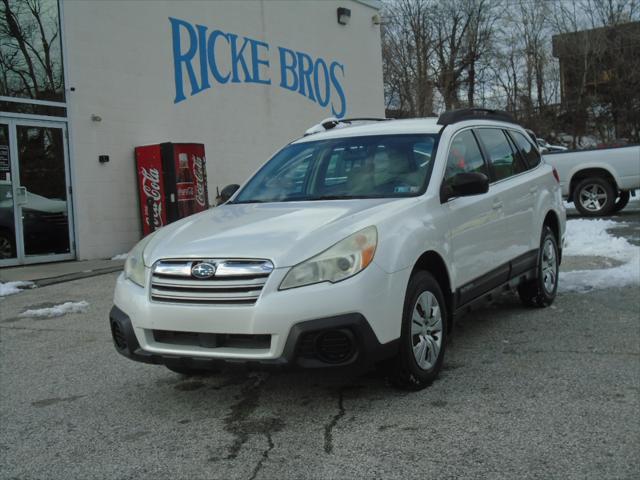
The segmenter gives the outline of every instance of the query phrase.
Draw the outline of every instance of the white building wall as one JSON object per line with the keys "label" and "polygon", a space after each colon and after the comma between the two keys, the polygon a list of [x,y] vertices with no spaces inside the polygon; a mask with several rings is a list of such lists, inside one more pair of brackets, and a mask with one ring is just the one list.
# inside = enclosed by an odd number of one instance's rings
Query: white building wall
{"label": "white building wall", "polygon": [[[346,116],[384,116],[380,36],[379,26],[371,20],[377,11],[364,2],[350,1],[167,1],[110,1],[63,0],[67,71],[71,141],[71,162],[76,206],[75,219],[79,259],[107,257],[127,250],[141,237],[133,150],[135,146],[169,141],[205,143],[210,201],[215,197],[216,186],[242,182],[278,148],[301,135],[307,127],[332,115],[331,104],[340,109],[340,99],[334,90],[328,107],[323,107],[300,94],[280,87],[279,46],[344,65],[344,77],[336,70],[346,98]],[[191,97],[189,83],[185,82],[186,99],[177,103],[170,17],[206,26],[209,34],[216,29],[266,42],[270,49],[260,49],[260,55],[269,58],[270,66],[261,68],[263,78],[270,77],[273,84],[241,83],[219,84],[208,74],[211,87]],[[224,73],[230,68],[224,42],[217,42],[218,68]],[[348,7],[352,12],[347,26],[337,24],[337,7]],[[109,163],[99,164],[98,155],[110,155]],[[102,118],[99,122],[91,120],[93,114]],[[183,28],[181,40],[186,43],[187,37]]]}

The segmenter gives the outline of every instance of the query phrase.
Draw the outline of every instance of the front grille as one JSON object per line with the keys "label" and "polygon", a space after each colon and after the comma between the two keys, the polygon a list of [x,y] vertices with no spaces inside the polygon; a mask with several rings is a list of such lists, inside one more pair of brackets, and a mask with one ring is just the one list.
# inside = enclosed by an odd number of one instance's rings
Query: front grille
{"label": "front grille", "polygon": [[[204,260],[163,260],[156,263],[153,268],[151,283],[151,300],[161,302],[219,305],[251,305],[255,304],[273,268],[273,264],[267,260],[231,260],[208,259]],[[215,275],[205,279],[195,277],[192,273],[192,268],[203,262],[215,266]]]}
{"label": "front grille", "polygon": [[271,342],[271,335],[231,334],[219,334],[158,330],[152,331],[155,342],[160,343],[185,346],[197,346],[207,348],[223,348],[256,349],[269,349]]}

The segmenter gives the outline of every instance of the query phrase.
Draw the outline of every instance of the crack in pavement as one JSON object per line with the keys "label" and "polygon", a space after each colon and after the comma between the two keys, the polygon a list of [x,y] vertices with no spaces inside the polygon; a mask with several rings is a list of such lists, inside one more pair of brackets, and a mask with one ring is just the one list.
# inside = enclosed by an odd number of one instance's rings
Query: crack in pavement
{"label": "crack in pavement", "polygon": [[271,432],[267,431],[266,435],[268,443],[268,447],[263,451],[262,456],[256,465],[251,476],[248,480],[255,480],[259,472],[262,468],[265,462],[268,460],[269,454],[274,447],[274,443],[272,437]]}
{"label": "crack in pavement", "polygon": [[[267,440],[267,445],[255,467],[250,478],[255,479],[269,457],[270,452],[274,449],[273,433],[281,431],[285,425],[284,421],[277,417],[253,420],[248,420],[258,407],[262,388],[268,377],[267,375],[255,374],[255,381],[243,387],[240,392],[239,401],[230,407],[230,413],[224,418],[225,430],[235,437],[228,449],[226,460],[233,460],[237,458],[244,444],[248,441],[251,434],[260,434],[265,436]],[[227,385],[233,385],[233,381]],[[215,462],[218,459],[210,459]]]}
{"label": "crack in pavement", "polygon": [[325,425],[324,436],[324,450],[326,454],[333,454],[333,430],[336,425],[340,419],[344,416],[346,412],[344,406],[344,387],[341,387],[338,391],[338,413],[333,416],[330,422]]}
{"label": "crack in pavement", "polygon": [[242,425],[253,411],[258,407],[261,387],[266,380],[266,375],[262,375],[256,374],[254,382],[241,388],[239,401],[230,407],[230,413],[225,417],[224,421],[225,425],[224,429],[236,437],[229,448],[229,452],[226,459],[235,459],[238,455],[240,450],[249,438],[249,434]]}

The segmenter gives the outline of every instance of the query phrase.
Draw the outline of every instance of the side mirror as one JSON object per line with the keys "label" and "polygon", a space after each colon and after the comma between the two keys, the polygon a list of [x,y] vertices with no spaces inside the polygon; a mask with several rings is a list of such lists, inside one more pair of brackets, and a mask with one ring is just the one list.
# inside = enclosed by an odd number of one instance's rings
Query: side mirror
{"label": "side mirror", "polygon": [[445,203],[449,198],[467,196],[477,195],[485,193],[489,190],[489,179],[485,174],[476,172],[468,172],[464,173],[460,173],[454,176],[449,184],[443,183],[440,194],[441,203]]}
{"label": "side mirror", "polygon": [[240,187],[240,185],[236,184],[232,184],[225,186],[220,193],[218,203],[218,205],[225,203],[231,198]]}

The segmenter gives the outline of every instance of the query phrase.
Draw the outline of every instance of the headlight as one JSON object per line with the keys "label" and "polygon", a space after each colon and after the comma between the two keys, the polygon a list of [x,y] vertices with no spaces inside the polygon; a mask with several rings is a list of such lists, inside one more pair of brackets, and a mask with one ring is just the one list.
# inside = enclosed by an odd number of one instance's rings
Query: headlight
{"label": "headlight", "polygon": [[146,246],[152,238],[153,234],[146,237],[136,244],[127,257],[124,267],[124,273],[125,277],[140,286],[144,287],[145,283],[145,268],[143,258],[143,252]]}
{"label": "headlight", "polygon": [[377,244],[377,230],[373,225],[353,234],[321,253],[295,266],[287,273],[280,286],[281,290],[303,286],[327,281],[333,283],[344,280],[358,273],[367,267],[373,259]]}

